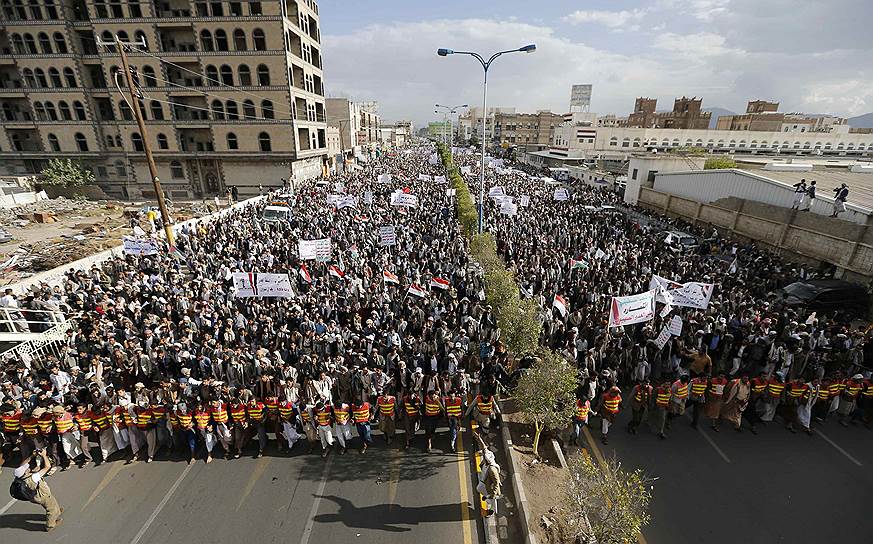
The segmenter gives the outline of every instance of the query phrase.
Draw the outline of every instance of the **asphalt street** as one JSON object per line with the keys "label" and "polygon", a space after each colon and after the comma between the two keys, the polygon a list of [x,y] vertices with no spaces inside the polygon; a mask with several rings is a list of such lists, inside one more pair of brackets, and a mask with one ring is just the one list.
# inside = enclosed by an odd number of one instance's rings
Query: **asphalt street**
{"label": "asphalt street", "polygon": [[655,480],[650,512],[653,520],[644,530],[641,542],[651,544],[694,543],[818,543],[839,541],[870,542],[873,531],[873,471],[873,432],[861,426],[841,427],[834,418],[816,427],[812,436],[802,433],[792,434],[778,420],[760,428],[757,436],[747,430],[737,433],[728,422],[722,422],[719,432],[713,431],[705,419],[696,431],[690,425],[690,417],[675,420],[666,440],[661,440],[644,424],[634,436],[625,431],[631,409],[626,408],[610,432],[607,447],[600,443],[600,418],[592,418],[590,434],[603,456],[616,455],[625,468],[641,468]]}
{"label": "asphalt street", "polygon": [[[64,511],[64,523],[49,535],[44,532],[44,513],[36,504],[0,501],[0,543],[58,542],[132,544],[184,542],[281,542],[287,544],[356,543],[480,543],[483,539],[474,483],[473,451],[450,453],[445,432],[435,440],[433,453],[425,454],[423,435],[408,452],[402,450],[402,439],[386,446],[381,436],[374,436],[374,445],[363,455],[351,449],[344,456],[333,454],[322,460],[319,448],[307,455],[305,443],[298,443],[291,455],[278,456],[272,448],[261,460],[250,456],[228,461],[218,458],[213,463],[158,460],[150,464],[117,462],[59,472],[48,480]],[[4,492],[11,479],[11,470],[6,466],[1,479]],[[464,446],[469,446],[472,436],[463,432]]]}

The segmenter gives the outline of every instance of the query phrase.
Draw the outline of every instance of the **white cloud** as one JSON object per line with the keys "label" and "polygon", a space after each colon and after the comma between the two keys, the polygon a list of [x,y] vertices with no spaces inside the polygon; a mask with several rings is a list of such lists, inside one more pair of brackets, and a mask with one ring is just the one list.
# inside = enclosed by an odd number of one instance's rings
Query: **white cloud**
{"label": "white cloud", "polygon": [[809,85],[807,94],[803,98],[804,102],[808,107],[810,112],[829,111],[847,112],[851,116],[867,113],[873,110],[873,88],[869,82],[855,79],[832,83],[813,83]]}
{"label": "white cloud", "polygon": [[[626,25],[632,21],[638,21],[642,19],[645,14],[645,10],[639,9],[632,10],[611,11],[591,10],[578,10],[564,17],[564,21],[575,25],[582,24],[598,24],[611,29],[618,29]],[[640,25],[633,25],[630,30],[638,29]]]}
{"label": "white cloud", "polygon": [[726,38],[718,34],[706,32],[684,35],[669,32],[657,35],[653,43],[653,47],[661,50],[693,57],[708,57],[727,53],[735,51],[726,46]]}

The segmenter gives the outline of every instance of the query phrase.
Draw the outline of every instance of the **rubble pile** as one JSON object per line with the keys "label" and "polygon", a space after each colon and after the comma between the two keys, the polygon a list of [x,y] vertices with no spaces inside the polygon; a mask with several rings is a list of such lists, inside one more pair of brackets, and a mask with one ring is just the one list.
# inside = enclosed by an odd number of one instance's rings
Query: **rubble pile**
{"label": "rubble pile", "polygon": [[24,204],[14,208],[6,209],[0,209],[0,225],[5,226],[22,226],[23,221],[31,222],[46,223],[57,221],[57,216],[66,213],[83,209],[83,203],[78,201],[61,197],[55,199],[45,200],[33,203]]}

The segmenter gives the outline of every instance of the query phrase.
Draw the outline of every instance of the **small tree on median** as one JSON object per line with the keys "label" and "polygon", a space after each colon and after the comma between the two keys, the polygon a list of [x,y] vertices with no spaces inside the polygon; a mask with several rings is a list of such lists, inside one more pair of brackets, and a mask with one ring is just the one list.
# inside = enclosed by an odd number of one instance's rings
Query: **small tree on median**
{"label": "small tree on median", "polygon": [[534,426],[533,455],[538,457],[538,448],[540,437],[543,431],[568,426],[575,411],[575,391],[578,385],[576,369],[570,366],[562,357],[550,350],[543,350],[538,353],[539,360],[530,367],[520,378],[514,394],[524,420]]}
{"label": "small tree on median", "polygon": [[650,520],[648,509],[651,498],[651,481],[639,470],[628,472],[622,469],[621,464],[614,458],[606,460],[598,466],[587,453],[577,457],[570,462],[568,477],[564,484],[564,502],[559,512],[560,517],[556,526],[561,542],[576,542],[606,544],[623,544],[636,541],[642,529]]}

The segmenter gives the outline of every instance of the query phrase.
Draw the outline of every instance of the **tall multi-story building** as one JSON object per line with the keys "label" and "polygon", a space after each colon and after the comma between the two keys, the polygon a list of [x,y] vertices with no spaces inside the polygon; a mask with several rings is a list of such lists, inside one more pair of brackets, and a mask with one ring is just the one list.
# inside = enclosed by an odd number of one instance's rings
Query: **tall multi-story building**
{"label": "tall multi-story building", "polygon": [[717,120],[716,129],[721,130],[741,131],[798,132],[806,132],[849,133],[848,120],[840,117],[822,115],[808,115],[801,113],[788,113],[778,112],[779,103],[760,100],[756,100],[747,102],[747,109],[745,114],[730,115],[720,116]]}
{"label": "tall multi-story building", "polygon": [[119,54],[114,45],[102,46],[116,37],[133,44],[127,54],[139,88],[140,105],[164,190],[172,198],[199,197],[222,192],[235,185],[243,195],[257,192],[257,185],[282,185],[282,178],[300,180],[320,175],[327,159],[324,90],[318,6],[314,0],[243,1],[235,2],[189,0],[31,0],[1,0],[0,33],[0,172],[8,174],[37,174],[51,157],[73,157],[94,172],[98,184],[108,193],[123,198],[154,197],[141,134],[121,90],[125,87]]}
{"label": "tall multi-story building", "polygon": [[683,96],[674,100],[673,110],[669,112],[656,112],[657,99],[638,97],[635,102],[634,112],[628,115],[627,128],[666,128],[689,129],[708,129],[711,113],[701,111],[702,99],[696,98],[688,98]]}
{"label": "tall multi-story building", "polygon": [[533,150],[542,149],[550,145],[552,133],[555,127],[561,125],[565,116],[545,110],[541,110],[535,113],[496,112],[493,119],[494,133],[494,140],[503,145],[517,146],[526,150]]}
{"label": "tall multi-story building", "polygon": [[[458,138],[465,141],[474,137],[482,142],[482,121],[483,115],[481,107],[473,106],[468,109],[466,113],[458,116]],[[514,114],[516,108],[489,107],[485,115],[485,140],[492,143],[495,139],[495,116],[498,114]]]}

